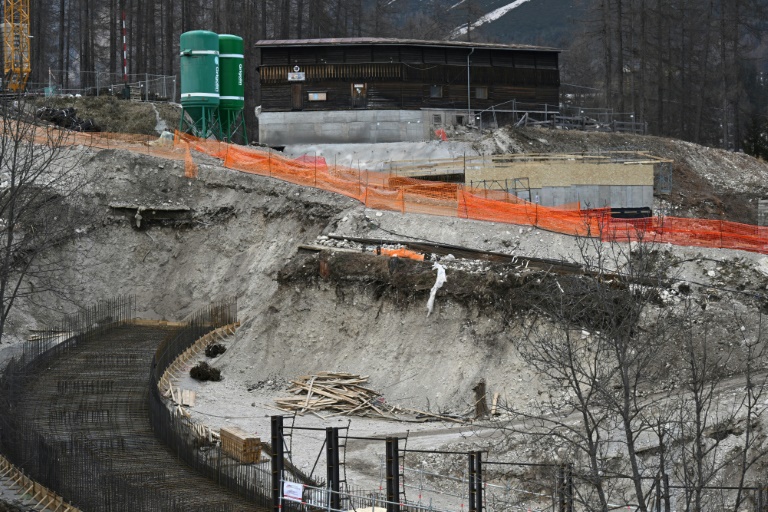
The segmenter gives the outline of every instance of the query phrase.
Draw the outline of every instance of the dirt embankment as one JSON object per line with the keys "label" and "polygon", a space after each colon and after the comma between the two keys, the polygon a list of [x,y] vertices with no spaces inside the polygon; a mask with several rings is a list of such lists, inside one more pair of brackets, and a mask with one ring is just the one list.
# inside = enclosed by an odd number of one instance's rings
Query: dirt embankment
{"label": "dirt embankment", "polygon": [[31,103],[35,107],[50,107],[58,109],[69,108],[75,108],[78,117],[82,119],[92,119],[100,131],[119,133],[128,133],[150,135],[157,135],[164,129],[171,131],[178,128],[181,111],[180,105],[162,102],[143,102],[120,99],[116,96],[103,95],[98,97],[58,97],[38,98]]}
{"label": "dirt embankment", "polygon": [[[337,195],[224,169],[204,160],[197,180],[185,179],[183,164],[119,151],[92,152],[79,148],[82,159],[80,166],[89,181],[83,192],[93,214],[76,243],[60,248],[65,264],[59,271],[61,289],[67,289],[69,302],[51,295],[44,310],[31,303],[12,319],[11,329],[21,340],[36,323],[99,298],[125,293],[137,295],[140,317],[178,320],[214,299],[236,295],[243,324],[232,347],[215,361],[225,380],[199,387],[197,412],[212,426],[241,422],[244,429],[267,432],[257,425],[275,411],[270,401],[282,392],[285,381],[315,371],[342,371],[370,375],[370,386],[382,392],[388,401],[424,410],[464,412],[472,407],[472,389],[480,378],[486,379],[489,392],[499,392],[521,408],[550,392],[537,374],[521,360],[515,346],[526,339],[522,319],[530,305],[529,286],[545,295],[558,286],[548,277],[511,266],[446,262],[448,283],[438,292],[434,312],[427,317],[426,302],[437,273],[430,264],[401,261],[394,265],[384,257],[356,254],[304,253],[298,246],[315,243],[318,236],[332,232],[349,237],[420,239],[522,255],[579,260],[579,249],[572,237],[511,225],[367,210],[356,202]],[[674,258],[674,283],[660,292],[658,307],[675,307],[691,292],[718,324],[717,338],[726,350],[743,317],[751,330],[760,298],[765,299],[762,255],[710,249],[663,246]],[[183,215],[170,221],[154,219],[137,224],[135,214],[171,210]],[[433,448],[446,440],[423,441]],[[382,431],[374,425],[368,432]]]}

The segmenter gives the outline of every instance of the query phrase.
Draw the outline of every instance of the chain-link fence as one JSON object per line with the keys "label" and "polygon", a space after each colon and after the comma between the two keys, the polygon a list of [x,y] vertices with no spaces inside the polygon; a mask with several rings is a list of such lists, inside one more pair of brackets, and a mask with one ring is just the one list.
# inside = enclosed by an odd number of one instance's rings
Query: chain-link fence
{"label": "chain-link fence", "polygon": [[127,75],[127,81],[122,74],[103,72],[84,72],[56,71],[50,70],[48,82],[28,82],[27,87],[27,92],[42,94],[49,96],[70,95],[93,96],[110,95],[145,101],[162,101],[177,102],[177,79],[175,75],[138,74]]}

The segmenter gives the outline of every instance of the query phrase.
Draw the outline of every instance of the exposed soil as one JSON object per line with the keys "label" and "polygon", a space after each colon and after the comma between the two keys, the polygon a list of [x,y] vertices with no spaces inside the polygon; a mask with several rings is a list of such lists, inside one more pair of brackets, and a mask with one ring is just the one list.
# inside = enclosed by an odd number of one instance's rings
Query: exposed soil
{"label": "exposed soil", "polygon": [[[83,192],[92,214],[75,244],[57,249],[65,261],[58,279],[67,296],[52,294],[33,303],[21,303],[9,322],[4,342],[19,343],[35,328],[95,299],[126,292],[137,296],[140,317],[179,320],[212,300],[237,295],[242,327],[225,344],[227,351],[207,361],[222,372],[222,382],[197,382],[187,377],[179,385],[197,392],[197,404],[190,409],[194,418],[213,427],[233,425],[267,438],[270,415],[279,413],[271,401],[284,393],[290,379],[317,371],[341,371],[369,376],[370,387],[382,393],[389,403],[467,418],[473,407],[472,389],[482,377],[490,390],[522,410],[541,398],[564,399],[521,359],[517,347],[526,337],[524,320],[532,308],[554,307],[546,299],[584,285],[578,277],[554,275],[513,264],[494,264],[428,256],[424,263],[401,259],[395,264],[352,243],[338,243],[350,252],[334,252],[325,234],[367,238],[424,240],[513,254],[579,262],[582,254],[575,238],[522,226],[369,210],[346,197],[220,168],[213,159],[196,157],[200,167],[198,180],[185,179],[183,164],[120,151],[75,148],[70,152],[90,180]],[[756,216],[754,199],[767,194],[768,166],[746,156],[663,139],[529,129],[482,134],[471,141],[479,150],[491,152],[519,151],[558,152],[639,149],[676,160],[672,195],[657,200],[669,213],[748,221]],[[686,298],[693,296],[716,326],[712,336],[720,343],[731,343],[743,321],[751,334],[759,311],[767,308],[768,257],[756,253],[665,245],[657,249],[664,257],[667,279],[650,308],[679,308]],[[309,427],[348,426],[356,435],[407,434],[411,448],[500,448],[496,441],[478,433],[477,427],[447,422],[430,423],[341,417],[325,418],[309,415],[296,420]],[[378,487],[383,444],[361,442],[348,445],[346,468],[359,486]],[[322,443],[323,433],[296,435],[293,463],[309,473]],[[179,219],[148,221],[138,228],[126,208],[162,206],[184,213]],[[535,447],[514,445],[508,456],[552,460],[559,456],[555,447]],[[446,267],[447,282],[437,293],[434,313],[427,315],[426,303],[436,278],[435,261]],[[445,457],[429,463],[448,470],[457,462]],[[584,317],[584,330],[599,328],[600,318]],[[659,389],[675,386],[673,370],[660,384]],[[322,252],[303,250],[300,245],[324,245]],[[674,346],[660,358],[673,363]],[[112,100],[104,99],[101,108],[109,112]],[[0,358],[12,351],[5,343]]]}
{"label": "exposed soil", "polygon": [[75,107],[78,117],[84,119],[92,119],[101,131],[121,133],[130,133],[150,135],[159,135],[163,128],[172,131],[178,127],[181,112],[180,105],[163,102],[144,102],[120,99],[116,96],[104,96],[83,98],[57,97],[40,98],[33,100],[32,104],[39,107],[44,106],[59,108]]}

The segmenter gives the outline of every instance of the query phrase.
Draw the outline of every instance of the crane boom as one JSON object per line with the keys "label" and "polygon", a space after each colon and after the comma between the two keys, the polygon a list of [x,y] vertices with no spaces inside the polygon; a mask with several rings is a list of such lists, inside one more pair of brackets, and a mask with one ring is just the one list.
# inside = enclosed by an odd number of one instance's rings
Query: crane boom
{"label": "crane boom", "polygon": [[29,12],[29,0],[4,0],[4,20],[2,29],[4,49],[4,75],[5,79],[4,88],[13,91],[24,91],[31,69],[30,59]]}

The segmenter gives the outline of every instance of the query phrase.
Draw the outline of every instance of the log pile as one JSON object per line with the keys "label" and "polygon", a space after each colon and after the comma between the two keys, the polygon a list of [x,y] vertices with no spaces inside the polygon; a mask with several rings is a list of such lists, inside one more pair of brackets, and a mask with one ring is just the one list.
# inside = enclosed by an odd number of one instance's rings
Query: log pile
{"label": "log pile", "polygon": [[313,375],[305,375],[291,381],[291,385],[288,391],[298,396],[278,399],[274,400],[278,408],[285,411],[303,414],[308,412],[317,414],[318,411],[329,411],[339,415],[354,414],[364,416],[382,416],[390,418],[391,408],[385,404],[381,394],[362,385],[367,383],[368,377],[354,374],[337,372],[320,372]]}

